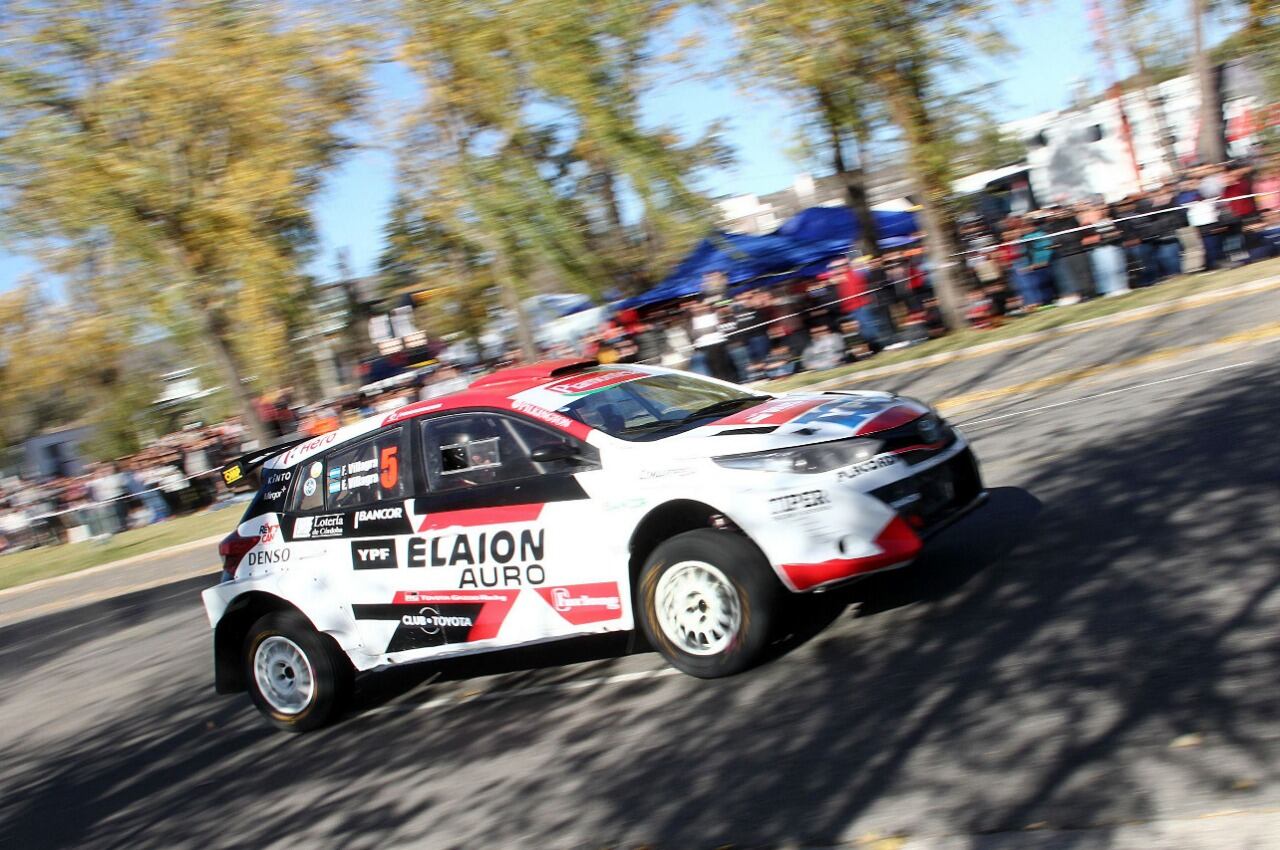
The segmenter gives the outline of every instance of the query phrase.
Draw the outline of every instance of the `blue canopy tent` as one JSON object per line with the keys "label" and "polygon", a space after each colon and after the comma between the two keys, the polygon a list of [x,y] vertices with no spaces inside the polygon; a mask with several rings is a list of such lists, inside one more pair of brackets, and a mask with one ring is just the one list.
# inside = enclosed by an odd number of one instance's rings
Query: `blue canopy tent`
{"label": "blue canopy tent", "polygon": [[[758,236],[717,232],[701,241],[667,278],[648,291],[618,304],[620,310],[694,295],[700,292],[704,275],[710,272],[725,272],[732,288],[766,284],[791,277],[813,276],[824,270],[831,259],[849,252],[856,241],[859,229],[852,211],[845,207],[814,207],[802,211],[769,234]],[[910,242],[916,228],[914,217],[910,212],[875,212],[880,245],[894,247]]]}

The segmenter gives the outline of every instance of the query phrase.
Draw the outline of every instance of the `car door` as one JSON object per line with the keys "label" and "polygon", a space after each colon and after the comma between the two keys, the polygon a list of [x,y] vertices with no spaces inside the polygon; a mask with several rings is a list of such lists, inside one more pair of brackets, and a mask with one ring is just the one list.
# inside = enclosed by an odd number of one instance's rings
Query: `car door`
{"label": "car door", "polygon": [[[598,454],[592,446],[521,416],[490,411],[467,411],[437,416],[418,423],[425,491],[411,503],[416,534],[407,543],[397,598],[406,608],[404,631],[393,644],[393,650],[446,652],[459,648],[514,645],[574,633],[631,628],[625,545],[600,546],[601,539],[617,544],[608,534],[609,519],[577,479],[599,470]],[[557,459],[534,460],[535,449],[551,446]]]}
{"label": "car door", "polygon": [[310,558],[322,558],[326,566],[324,587],[318,588],[340,606],[349,606],[366,652],[377,657],[385,652],[400,615],[391,606],[400,583],[394,575],[400,566],[412,528],[408,500],[418,488],[411,437],[412,425],[401,424],[342,445],[300,466],[301,479],[296,485],[288,535]]}

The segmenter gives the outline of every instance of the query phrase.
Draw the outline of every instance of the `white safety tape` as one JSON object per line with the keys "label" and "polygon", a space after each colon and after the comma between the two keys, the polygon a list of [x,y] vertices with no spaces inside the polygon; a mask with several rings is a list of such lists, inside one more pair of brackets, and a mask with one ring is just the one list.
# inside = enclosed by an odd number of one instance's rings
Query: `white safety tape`
{"label": "white safety tape", "polygon": [[[1280,194],[1280,190],[1259,193],[1254,193],[1226,198],[1207,199],[1189,204],[1171,206],[1104,221],[1111,224],[1164,214],[1180,210],[1188,210],[1201,203],[1227,204],[1247,199]],[[1026,243],[1050,240],[1061,235],[1098,229],[1099,222],[1044,234],[1037,236],[1001,242],[948,255],[950,257],[957,257],[969,254],[986,252],[997,248]]]}

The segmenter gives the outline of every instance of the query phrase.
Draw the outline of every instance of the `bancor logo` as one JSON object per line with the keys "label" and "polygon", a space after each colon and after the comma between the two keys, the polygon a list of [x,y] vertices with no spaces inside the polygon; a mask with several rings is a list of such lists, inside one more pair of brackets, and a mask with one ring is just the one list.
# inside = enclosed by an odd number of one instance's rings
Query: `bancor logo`
{"label": "bancor logo", "polygon": [[572,585],[533,588],[565,620],[576,625],[619,619],[622,611],[621,597],[617,584],[613,582],[602,582]]}

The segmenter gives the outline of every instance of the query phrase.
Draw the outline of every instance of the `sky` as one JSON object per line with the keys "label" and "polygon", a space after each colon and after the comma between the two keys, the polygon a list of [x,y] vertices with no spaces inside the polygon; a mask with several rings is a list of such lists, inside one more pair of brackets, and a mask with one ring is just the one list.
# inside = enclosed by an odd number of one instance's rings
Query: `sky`
{"label": "sky", "polygon": [[[671,126],[691,137],[717,118],[727,121],[726,139],[738,153],[735,166],[709,176],[703,188],[713,196],[777,191],[791,184],[793,176],[811,166],[788,158],[796,132],[795,109],[780,97],[743,89],[739,83],[713,73],[732,48],[726,35],[707,26],[708,20],[683,12],[674,25],[677,36],[700,30],[705,40],[701,63],[706,74],[687,74],[661,79],[643,104],[646,121]],[[1019,118],[1066,106],[1076,80],[1088,78],[1097,86],[1098,65],[1085,12],[1086,0],[1043,0],[1039,3],[1020,4],[1007,0],[1001,4],[1003,30],[1019,52],[998,62],[980,61],[964,78],[947,81],[956,89],[991,82],[997,83],[996,112],[1007,119]],[[336,255],[346,249],[356,274],[368,274],[375,266],[381,243],[381,231],[394,189],[394,161],[380,129],[360,132],[364,147],[331,175],[313,207],[321,243],[309,270],[322,279],[334,278]],[[395,103],[415,96],[413,83],[398,65],[382,65],[375,71],[376,111],[381,117],[392,113]],[[38,271],[26,258],[0,252],[0,292],[11,287],[23,277]],[[1165,5],[1170,20],[1185,23],[1185,0],[1172,0]],[[1207,35],[1214,43],[1229,31],[1222,22],[1211,22]]]}

